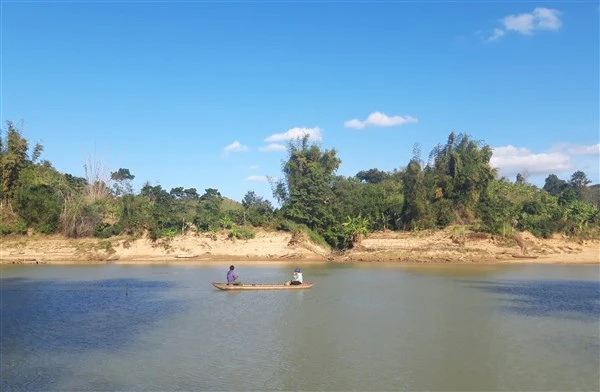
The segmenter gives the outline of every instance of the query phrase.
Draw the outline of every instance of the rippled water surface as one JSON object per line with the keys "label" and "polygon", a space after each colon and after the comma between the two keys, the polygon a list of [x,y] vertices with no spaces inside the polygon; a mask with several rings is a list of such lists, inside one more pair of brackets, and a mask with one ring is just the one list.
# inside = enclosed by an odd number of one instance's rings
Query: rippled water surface
{"label": "rippled water surface", "polygon": [[[380,264],[309,265],[303,268],[306,280],[317,282],[313,288],[303,291],[220,292],[211,286],[210,281],[223,281],[228,266],[2,266],[1,271],[0,331],[1,353],[0,391],[112,390],[378,390],[600,390],[600,287],[598,266],[407,266]],[[242,281],[262,283],[284,282],[294,266],[239,266]]]}

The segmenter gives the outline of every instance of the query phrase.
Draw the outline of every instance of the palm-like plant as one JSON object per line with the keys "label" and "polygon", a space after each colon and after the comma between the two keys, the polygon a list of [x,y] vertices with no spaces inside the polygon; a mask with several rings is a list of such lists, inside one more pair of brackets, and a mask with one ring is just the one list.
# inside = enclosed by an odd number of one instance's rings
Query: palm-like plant
{"label": "palm-like plant", "polygon": [[352,217],[348,216],[346,221],[342,225],[345,238],[348,243],[355,244],[360,244],[363,238],[367,236],[369,224],[369,220],[360,216],[356,217]]}
{"label": "palm-like plant", "polygon": [[234,223],[232,219],[227,215],[220,219],[219,223],[222,228],[227,229],[232,229],[232,228],[234,225]]}

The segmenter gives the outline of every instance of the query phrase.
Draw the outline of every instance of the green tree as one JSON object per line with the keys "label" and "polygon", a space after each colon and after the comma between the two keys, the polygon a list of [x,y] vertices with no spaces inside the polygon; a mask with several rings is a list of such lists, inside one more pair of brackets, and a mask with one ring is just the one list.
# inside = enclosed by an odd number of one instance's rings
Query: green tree
{"label": "green tree", "polygon": [[598,210],[594,209],[591,203],[580,200],[575,200],[566,206],[565,210],[568,223],[568,227],[567,231],[571,234],[579,234],[583,233],[590,223],[597,223],[600,213]]}
{"label": "green tree", "polygon": [[425,174],[422,168],[420,160],[416,157],[413,157],[406,168],[402,178],[403,184],[404,201],[401,218],[405,228],[416,229],[431,228],[433,224],[432,218],[429,213],[429,205],[425,185]]}
{"label": "green tree", "polygon": [[585,173],[581,171],[577,171],[572,174],[569,184],[570,188],[574,190],[576,194],[578,199],[586,201],[592,201],[592,193],[588,186],[591,182],[587,177]]}
{"label": "green tree", "polygon": [[389,174],[383,171],[373,168],[366,171],[360,171],[356,174],[356,178],[357,178],[362,182],[370,183],[373,184],[377,184],[382,182],[389,178]]}
{"label": "green tree", "polygon": [[118,226],[126,234],[138,234],[142,232],[145,225],[149,227],[152,226],[150,217],[151,213],[151,209],[149,204],[145,198],[140,196],[136,196],[131,194],[125,194],[120,199],[120,216]]}
{"label": "green tree", "polygon": [[586,174],[582,171],[577,171],[572,174],[570,181],[570,185],[575,189],[580,189],[585,187],[592,182],[588,179]]}
{"label": "green tree", "polygon": [[517,222],[519,204],[521,197],[515,190],[515,185],[504,179],[499,179],[491,182],[490,186],[481,199],[478,207],[483,231],[504,236],[511,235]]}
{"label": "green tree", "polygon": [[552,195],[556,196],[563,192],[568,186],[567,182],[558,178],[555,174],[551,174],[545,179],[545,183],[543,189]]}
{"label": "green tree", "polygon": [[242,200],[243,211],[245,219],[254,226],[260,226],[264,225],[272,219],[274,210],[271,202],[258,195],[253,191],[248,191]]}
{"label": "green tree", "polygon": [[589,201],[591,202],[595,209],[600,210],[600,184],[596,184],[588,187],[589,193],[590,193],[589,197]]}
{"label": "green tree", "polygon": [[336,221],[343,222],[346,217],[361,216],[367,219],[369,223],[369,230],[382,230],[395,227],[396,221],[400,215],[403,201],[401,185],[397,180],[389,177],[385,181],[374,183],[366,182],[362,182],[356,177],[351,177],[337,176],[333,184],[333,191],[335,196],[332,203],[331,202]]}
{"label": "green tree", "polygon": [[206,231],[219,227],[219,222],[221,218],[221,206],[223,202],[223,198],[218,190],[214,188],[207,188],[202,196],[200,196],[200,201],[197,208],[197,215],[194,222],[199,229]]}
{"label": "green tree", "polygon": [[62,201],[54,188],[48,185],[35,185],[30,187],[23,192],[17,202],[17,209],[20,216],[24,219],[28,226],[33,227],[39,232],[47,234],[55,233],[58,229],[59,219],[61,212]]}
{"label": "green tree", "polygon": [[572,188],[570,187],[565,188],[560,194],[558,198],[558,204],[562,206],[565,206],[572,203],[573,201],[577,200],[577,195],[576,191]]}
{"label": "green tree", "polygon": [[524,201],[521,206],[518,216],[518,229],[522,230],[526,230],[539,237],[547,238],[555,231],[556,226],[554,222],[552,222],[552,212],[547,204],[536,198],[532,198]]}
{"label": "green tree", "polygon": [[130,173],[129,169],[121,168],[117,171],[111,173],[111,180],[114,181],[113,187],[113,191],[116,196],[120,196],[126,194],[133,194],[133,189],[131,181],[136,177]]}
{"label": "green tree", "polygon": [[153,186],[147,184],[140,190],[140,196],[146,199],[148,205],[149,215],[149,221],[147,225],[151,239],[155,240],[161,237],[166,233],[174,230],[177,231],[180,223],[173,213],[173,197],[159,185]]}
{"label": "green tree", "polygon": [[442,197],[448,198],[466,207],[473,206],[497,174],[489,164],[492,154],[492,149],[487,145],[471,140],[469,136],[452,132],[449,137],[446,145],[434,148],[430,155],[431,164],[429,166],[436,179],[437,185],[442,190]]}
{"label": "green tree", "polygon": [[282,204],[281,210],[284,217],[296,223],[303,224],[326,238],[331,243],[336,241],[334,233],[328,234],[331,229],[339,225],[336,221],[332,212],[331,203],[334,196],[332,185],[334,178],[334,174],[341,162],[335,150],[327,150],[323,151],[315,144],[309,144],[309,136],[305,135],[304,137],[288,144],[288,159],[283,164],[283,178],[274,184],[274,195]]}
{"label": "green tree", "polygon": [[197,192],[196,188],[193,188],[185,189],[182,187],[177,187],[171,189],[170,193],[173,198],[178,199],[196,200],[200,198],[200,197]]}
{"label": "green tree", "polygon": [[519,173],[518,173],[516,177],[516,179],[515,183],[517,184],[521,184],[523,185],[527,183],[526,177],[523,174]]}
{"label": "green tree", "polygon": [[14,197],[20,174],[28,162],[27,156],[28,148],[28,141],[22,137],[19,129],[17,129],[11,121],[6,121],[6,143],[0,140],[0,161],[1,199],[3,204],[11,201]]}
{"label": "green tree", "polygon": [[173,216],[181,225],[181,232],[185,233],[187,229],[191,227],[196,218],[198,205],[200,197],[197,192],[196,188],[185,189],[182,187],[171,188],[169,193],[173,199]]}
{"label": "green tree", "polygon": [[44,148],[41,144],[37,143],[34,147],[31,157],[31,161],[35,163],[38,160],[42,153],[44,149]]}

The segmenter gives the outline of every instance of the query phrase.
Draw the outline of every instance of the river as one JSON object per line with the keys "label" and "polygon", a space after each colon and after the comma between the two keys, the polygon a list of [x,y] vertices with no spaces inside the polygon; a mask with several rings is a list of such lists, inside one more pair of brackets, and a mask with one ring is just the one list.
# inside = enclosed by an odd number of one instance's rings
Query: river
{"label": "river", "polygon": [[[306,280],[317,283],[310,290],[226,292],[216,290],[209,282],[224,280],[228,265],[168,266],[1,266],[0,306],[1,358],[0,391],[142,391],[294,390],[357,391],[441,390],[445,391],[554,390],[600,391],[600,266],[526,265],[434,265],[412,266],[382,263],[301,265]],[[294,265],[241,265],[236,268],[243,282],[278,283],[290,278]]]}

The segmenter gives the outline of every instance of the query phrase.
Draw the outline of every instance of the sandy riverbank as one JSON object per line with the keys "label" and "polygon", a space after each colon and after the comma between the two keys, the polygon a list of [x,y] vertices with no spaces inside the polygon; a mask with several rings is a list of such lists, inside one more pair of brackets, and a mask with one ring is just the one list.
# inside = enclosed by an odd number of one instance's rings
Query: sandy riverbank
{"label": "sandy riverbank", "polygon": [[302,238],[293,238],[290,233],[259,230],[254,239],[231,241],[224,232],[215,236],[203,233],[180,236],[168,241],[153,242],[145,238],[135,239],[121,237],[104,240],[94,239],[71,239],[60,236],[25,236],[5,237],[0,240],[0,264],[90,264],[94,263],[129,264],[151,264],[158,263],[181,264],[195,264],[215,262],[260,263],[304,262],[375,262],[379,261],[409,263],[547,263],[574,264],[600,264],[600,240],[576,241],[560,236],[549,239],[539,239],[527,233],[522,233],[516,240],[453,229],[443,231],[412,233],[381,232],[372,233],[351,251],[335,254]]}

